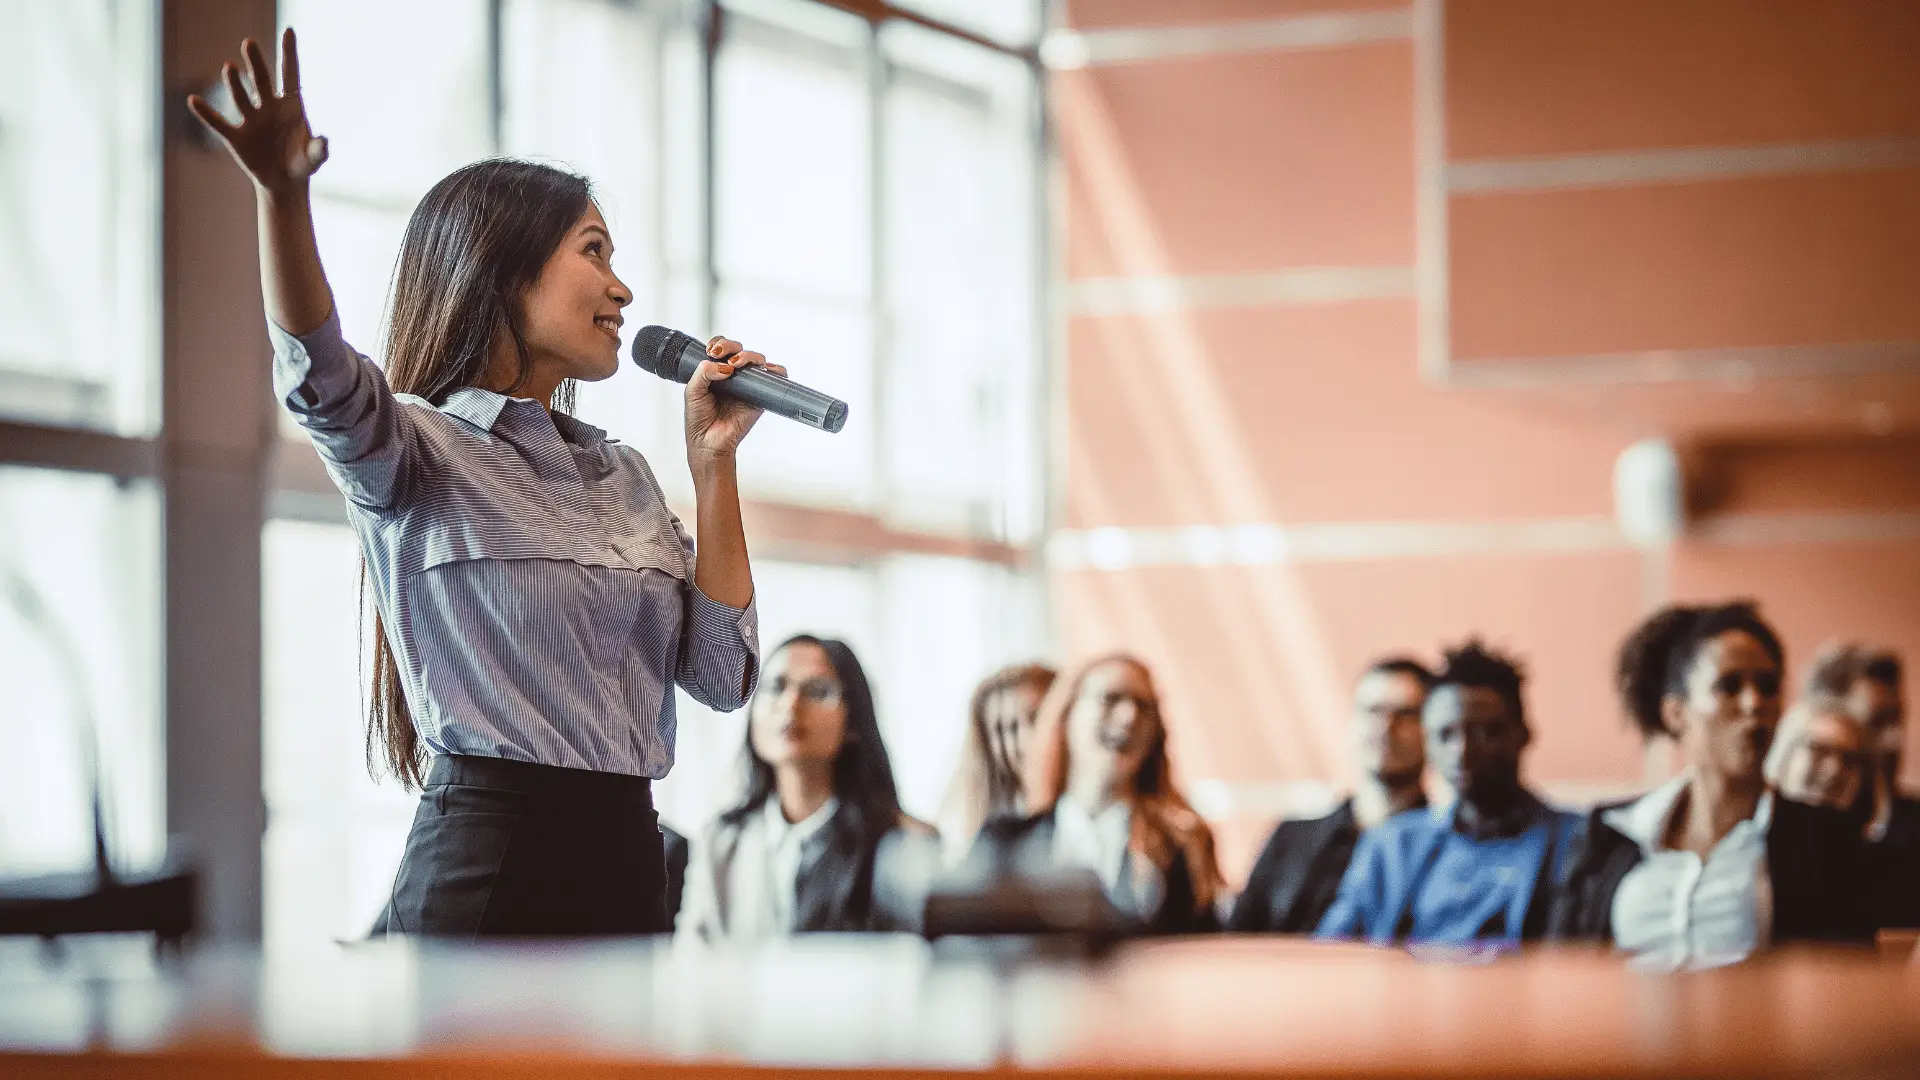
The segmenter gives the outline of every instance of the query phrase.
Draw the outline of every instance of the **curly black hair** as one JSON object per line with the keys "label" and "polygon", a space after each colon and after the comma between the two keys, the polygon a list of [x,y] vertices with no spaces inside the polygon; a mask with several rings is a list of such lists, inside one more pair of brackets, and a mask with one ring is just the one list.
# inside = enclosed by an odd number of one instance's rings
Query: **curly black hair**
{"label": "curly black hair", "polygon": [[1726,632],[1741,631],[1754,637],[1778,668],[1785,669],[1784,649],[1774,630],[1763,620],[1754,601],[1741,600],[1715,605],[1698,606],[1670,605],[1648,617],[1621,643],[1616,668],[1616,686],[1629,716],[1646,737],[1670,734],[1662,717],[1662,701],[1670,694],[1685,694],[1687,675],[1702,646]]}
{"label": "curly black hair", "polygon": [[1431,677],[1430,692],[1449,685],[1490,689],[1499,694],[1513,717],[1523,725],[1527,722],[1521,691],[1526,676],[1521,666],[1515,659],[1487,647],[1478,637],[1469,639],[1457,648],[1444,650],[1442,667]]}

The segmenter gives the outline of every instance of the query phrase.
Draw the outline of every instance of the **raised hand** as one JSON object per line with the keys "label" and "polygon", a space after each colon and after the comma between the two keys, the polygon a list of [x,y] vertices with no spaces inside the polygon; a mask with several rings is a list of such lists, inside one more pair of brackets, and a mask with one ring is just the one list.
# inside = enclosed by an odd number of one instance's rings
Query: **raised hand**
{"label": "raised hand", "polygon": [[241,122],[231,123],[198,94],[188,96],[189,109],[216,134],[262,192],[278,196],[303,185],[328,157],[327,140],[312,135],[300,93],[299,65],[294,30],[288,27],[281,38],[279,91],[275,93],[275,81],[259,44],[250,38],[241,44],[247,72],[243,75],[232,63],[223,64],[223,75]]}

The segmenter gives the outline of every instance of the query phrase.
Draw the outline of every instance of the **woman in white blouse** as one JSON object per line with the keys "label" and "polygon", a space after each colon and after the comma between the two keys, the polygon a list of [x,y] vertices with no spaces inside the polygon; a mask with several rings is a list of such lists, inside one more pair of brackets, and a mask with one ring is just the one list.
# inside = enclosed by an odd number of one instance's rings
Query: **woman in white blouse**
{"label": "woman in white blouse", "polygon": [[1859,828],[1840,812],[1779,799],[1769,790],[1763,768],[1780,718],[1784,655],[1779,639],[1749,602],[1700,607],[1672,606],[1653,615],[1631,634],[1621,648],[1616,680],[1628,712],[1646,737],[1673,737],[1688,763],[1681,776],[1629,803],[1595,809],[1557,896],[1552,928],[1559,937],[1608,940],[1653,967],[1700,967],[1736,961],[1773,942],[1793,940],[1856,940],[1871,935],[1861,909]]}
{"label": "woman in white blouse", "polygon": [[932,829],[901,813],[896,786],[866,677],[853,651],[842,642],[803,635],[786,640],[765,659],[758,689],[750,704],[744,751],[745,790],[738,803],[720,815],[693,846],[676,930],[708,940],[753,940],[811,931],[853,931],[896,928],[895,913],[875,903],[876,862],[893,862],[889,853],[903,844],[934,846]]}

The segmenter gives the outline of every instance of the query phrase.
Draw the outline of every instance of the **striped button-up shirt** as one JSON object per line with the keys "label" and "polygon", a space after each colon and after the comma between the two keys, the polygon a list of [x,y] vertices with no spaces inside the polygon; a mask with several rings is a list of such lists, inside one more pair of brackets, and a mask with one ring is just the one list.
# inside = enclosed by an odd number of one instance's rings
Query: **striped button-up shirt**
{"label": "striped button-up shirt", "polygon": [[757,617],[752,603],[744,611],[713,601],[693,584],[694,546],[642,455],[593,427],[529,401],[470,387],[456,391],[437,407],[418,397],[392,394],[380,369],[348,346],[332,318],[302,338],[273,327],[276,393],[306,430],[347,503],[349,519],[360,539],[375,600],[403,677],[407,702],[423,739],[435,751],[658,778],[674,763],[676,683],[709,707],[728,711],[743,705],[757,677]]}

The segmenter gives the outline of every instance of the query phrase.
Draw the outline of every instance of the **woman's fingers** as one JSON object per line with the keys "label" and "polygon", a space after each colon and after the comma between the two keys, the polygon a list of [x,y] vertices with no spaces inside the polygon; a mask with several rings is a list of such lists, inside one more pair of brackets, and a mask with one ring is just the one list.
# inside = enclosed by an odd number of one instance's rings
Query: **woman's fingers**
{"label": "woman's fingers", "polygon": [[276,95],[275,80],[262,48],[257,41],[249,38],[243,42],[243,51],[248,67],[252,84],[258,96],[259,101],[263,106]]}
{"label": "woman's fingers", "polygon": [[222,73],[236,109],[243,121],[258,110],[258,106],[250,94],[246,85],[238,70],[230,63],[223,64]]}
{"label": "woman's fingers", "polygon": [[767,367],[766,357],[762,354],[750,351],[741,351],[734,354],[730,359],[730,363],[737,369],[741,367]]}
{"label": "woman's fingers", "polygon": [[724,360],[741,351],[743,347],[740,343],[722,336],[716,336],[708,342],[707,352],[709,356],[715,359]]}
{"label": "woman's fingers", "polygon": [[187,103],[190,111],[217,135],[230,143],[237,129],[230,123],[209,103],[203,98],[196,94],[188,96]]}
{"label": "woman's fingers", "polygon": [[290,26],[284,30],[281,38],[280,63],[281,90],[284,95],[293,96],[300,92],[300,75],[295,32]]}
{"label": "woman's fingers", "polygon": [[770,373],[778,376],[784,378],[788,377],[788,370],[782,365],[767,363],[764,368]]}

